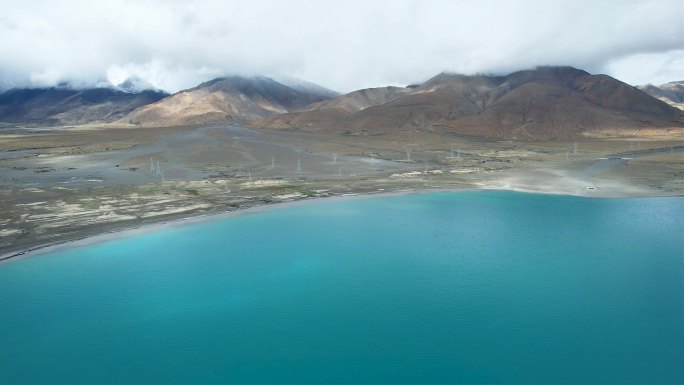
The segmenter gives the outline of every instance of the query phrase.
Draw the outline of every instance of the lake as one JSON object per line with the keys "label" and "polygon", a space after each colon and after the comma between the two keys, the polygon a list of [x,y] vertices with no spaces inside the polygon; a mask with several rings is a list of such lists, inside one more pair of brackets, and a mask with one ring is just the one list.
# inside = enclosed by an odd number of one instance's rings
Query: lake
{"label": "lake", "polygon": [[315,201],[194,224],[153,230],[129,237],[49,252],[0,265],[0,383],[24,384],[283,383],[489,384],[494,383],[559,384],[684,384],[684,198],[594,199],[497,191],[474,191]]}

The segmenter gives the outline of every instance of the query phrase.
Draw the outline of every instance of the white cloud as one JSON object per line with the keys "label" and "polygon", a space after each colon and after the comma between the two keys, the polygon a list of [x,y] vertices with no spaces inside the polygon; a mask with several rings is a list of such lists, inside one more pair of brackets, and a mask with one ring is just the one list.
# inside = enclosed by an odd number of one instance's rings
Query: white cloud
{"label": "white cloud", "polygon": [[637,54],[619,58],[610,62],[607,66],[607,72],[613,74],[618,78],[630,84],[645,84],[649,83],[657,85],[677,80],[684,80],[684,49],[658,53]]}
{"label": "white cloud", "polygon": [[224,75],[226,72],[220,69],[203,66],[194,67],[170,66],[162,60],[155,59],[142,64],[130,63],[123,65],[116,64],[110,65],[106,72],[106,78],[109,83],[116,85],[121,83],[129,78],[138,78],[143,79],[148,83],[157,88],[165,90],[178,90],[191,87],[209,79]]}
{"label": "white cloud", "polygon": [[666,75],[672,80],[684,78],[681,58],[684,47],[684,4],[679,0],[668,1],[630,0],[617,2],[583,1],[434,1],[389,0],[367,1],[190,1],[59,1],[12,2],[0,0],[0,83],[7,86],[40,85],[68,81],[78,84],[95,84],[128,76],[137,76],[157,87],[170,91],[176,91],[220,75],[282,75],[295,76],[341,91],[388,84],[406,84],[422,80],[444,70],[468,73],[502,73],[546,64],[571,65],[593,72],[605,72],[629,82],[661,82]]}

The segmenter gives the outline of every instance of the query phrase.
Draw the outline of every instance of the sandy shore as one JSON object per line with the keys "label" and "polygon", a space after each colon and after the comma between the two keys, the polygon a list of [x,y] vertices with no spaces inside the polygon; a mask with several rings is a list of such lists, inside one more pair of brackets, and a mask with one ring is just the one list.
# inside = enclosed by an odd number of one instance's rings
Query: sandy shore
{"label": "sandy shore", "polygon": [[[159,221],[128,228],[123,228],[64,240],[59,242],[33,246],[27,249],[12,253],[0,254],[0,264],[25,258],[70,248],[95,244],[103,242],[176,227],[221,220],[275,209],[279,209],[306,204],[334,201],[343,201],[386,197],[435,192],[455,192],[454,190],[438,189],[431,189],[427,190],[420,190],[367,193],[359,194],[351,193],[323,198],[319,197],[311,198],[301,197],[277,203],[267,203],[257,204],[232,211],[219,211]],[[477,189],[464,189],[458,191],[474,191]]]}
{"label": "sandy shore", "polygon": [[[288,196],[286,200],[280,202],[264,201],[251,201],[236,209],[228,211],[214,210],[199,214],[187,216],[172,216],[131,226],[115,227],[109,229],[104,225],[91,231],[63,239],[58,242],[35,245],[18,251],[14,251],[0,255],[0,263],[5,263],[28,257],[35,256],[63,249],[89,245],[115,239],[120,239],[148,232],[156,231],[179,226],[185,226],[204,222],[220,220],[243,215],[304,204],[326,201],[333,201],[374,198],[412,194],[421,194],[435,192],[454,192],[495,190],[539,194],[568,195],[589,198],[624,198],[653,197],[642,189],[624,185],[619,189],[599,190],[588,190],[572,182],[551,184],[547,186],[525,185],[529,180],[517,177],[508,177],[488,183],[484,182],[477,182],[471,187],[465,187],[457,189],[435,187],[431,188],[410,190],[404,189],[389,192],[382,190],[359,193],[350,192],[324,197],[307,197],[303,195]],[[680,196],[684,194],[664,194],[656,196]]]}

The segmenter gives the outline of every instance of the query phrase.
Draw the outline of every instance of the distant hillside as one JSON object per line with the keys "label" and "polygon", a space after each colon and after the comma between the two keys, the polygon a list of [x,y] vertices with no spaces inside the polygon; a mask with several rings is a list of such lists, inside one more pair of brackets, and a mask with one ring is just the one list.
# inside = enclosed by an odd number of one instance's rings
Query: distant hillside
{"label": "distant hillside", "polygon": [[650,84],[646,85],[638,86],[639,89],[654,97],[682,110],[684,110],[684,81],[676,81],[656,86]]}
{"label": "distant hillside", "polygon": [[337,92],[324,87],[317,84],[293,77],[277,77],[276,81],[281,83],[289,87],[302,92],[312,93],[329,99],[334,98],[341,95]]}
{"label": "distant hillside", "polygon": [[282,80],[287,84],[265,77],[228,77],[218,78],[172,95],[156,90],[139,91],[152,86],[141,79],[132,77],[116,87],[75,90],[64,86],[40,89],[13,89],[0,94],[0,123],[28,125],[73,125],[93,123],[112,123],[116,125],[153,127],[221,124],[359,135],[377,135],[414,130],[496,138],[545,140],[597,136],[631,135],[642,129],[684,129],[683,111],[669,105],[684,107],[684,82],[674,82],[657,87],[649,85],[636,88],[605,75],[595,75],[570,67],[540,67],[503,76],[440,74],[421,84],[404,87],[384,87],[365,89],[341,95],[318,85],[297,79]]}
{"label": "distant hillside", "polygon": [[345,100],[350,94],[310,106],[302,111],[260,120],[255,125],[273,128],[292,128],[305,130],[374,135],[407,130],[423,130],[499,138],[557,139],[593,135],[609,135],[622,132],[632,132],[641,128],[666,127],[683,128],[680,111],[631,86],[605,75],[595,75],[570,67],[541,67],[533,70],[522,71],[503,76],[471,76],[443,73],[420,85],[406,89],[388,100],[375,105],[361,106],[357,109],[341,107],[349,104]]}
{"label": "distant hillside", "polygon": [[54,87],[50,88],[38,88],[12,89],[0,94],[0,122],[11,123],[33,126],[38,125],[75,125],[91,123],[111,122],[121,118],[140,106],[155,102],[168,95],[164,92],[147,90],[139,92],[126,92],[111,88],[98,88],[79,90],[70,89],[66,87]]}
{"label": "distant hillside", "polygon": [[332,96],[330,90],[310,86],[293,88],[266,77],[256,77],[250,78],[234,76],[215,79],[201,84],[196,87],[176,93],[156,103],[141,107],[116,123],[146,126],[172,126],[214,124],[245,124],[261,118],[298,110],[312,103],[328,99]]}
{"label": "distant hillside", "polygon": [[311,104],[303,108],[303,110],[274,116],[257,122],[256,126],[266,126],[272,128],[318,129],[319,127],[338,126],[356,113],[367,108],[387,103],[402,95],[406,94],[411,91],[407,88],[395,87],[382,87],[359,90],[331,99]]}
{"label": "distant hillside", "polygon": [[328,100],[312,104],[306,107],[305,110],[312,110],[328,108],[338,108],[353,113],[374,106],[384,104],[410,91],[409,89],[400,87],[393,87],[384,87],[364,89],[356,91]]}

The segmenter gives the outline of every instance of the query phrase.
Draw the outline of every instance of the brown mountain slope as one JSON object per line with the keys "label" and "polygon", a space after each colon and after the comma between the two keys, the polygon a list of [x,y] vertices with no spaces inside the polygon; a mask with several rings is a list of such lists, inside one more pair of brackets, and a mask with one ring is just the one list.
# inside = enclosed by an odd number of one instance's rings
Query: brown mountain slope
{"label": "brown mountain slope", "polygon": [[350,112],[356,112],[374,106],[387,103],[394,99],[411,91],[409,88],[397,87],[388,86],[384,87],[364,89],[356,91],[328,100],[311,104],[303,109],[306,110],[329,109],[328,108],[336,109],[338,108]]}
{"label": "brown mountain slope", "polygon": [[457,119],[479,113],[482,111],[487,102],[487,94],[495,85],[492,80],[481,76],[467,77],[460,75],[441,74],[428,81],[408,94],[399,97],[385,104],[372,107],[359,112],[345,122],[347,131],[367,133],[383,133],[405,129],[432,129],[431,124],[442,119]]}
{"label": "brown mountain slope", "polygon": [[430,80],[420,87],[414,88],[386,87],[366,89],[352,92],[342,96],[308,106],[302,111],[270,117],[256,122],[255,126],[275,128],[291,128],[316,131],[379,133],[400,128],[409,122],[413,122],[412,127],[421,122],[455,114],[462,116],[480,111],[478,103],[460,95],[456,89],[462,89],[462,93],[468,96],[482,92],[481,88],[488,86],[489,81],[483,78],[472,84],[451,75],[442,74]]}
{"label": "brown mountain slope", "polygon": [[309,129],[318,130],[322,127],[334,128],[344,131],[343,127],[345,120],[357,112],[375,106],[384,104],[411,92],[409,88],[395,87],[379,87],[359,90],[331,99],[311,104],[296,112],[274,116],[257,121],[253,125],[262,127],[281,128]]}
{"label": "brown mountain slope", "polygon": [[553,139],[577,137],[587,135],[605,135],[609,132],[630,134],[639,129],[649,127],[683,127],[679,111],[631,86],[605,75],[594,75],[569,67],[541,67],[534,70],[522,71],[505,76],[467,76],[452,74],[440,74],[414,89],[386,103],[346,114],[331,110],[306,111],[288,115],[288,120],[268,119],[257,122],[266,127],[287,128],[348,133],[379,134],[407,130],[444,131],[470,135],[504,138]]}
{"label": "brown mountain slope", "polygon": [[569,67],[545,67],[530,71],[523,71],[506,76],[495,90],[491,91],[488,105],[482,112],[459,119],[441,119],[434,124],[446,130],[465,134],[504,138],[559,139],[593,135],[603,135],[618,133],[629,135],[642,128],[683,127],[679,111],[631,86],[605,75],[594,75]]}
{"label": "brown mountain slope", "polygon": [[214,124],[245,124],[257,119],[300,109],[312,103],[328,99],[330,95],[324,95],[311,91],[298,90],[264,77],[247,78],[241,77],[225,77],[203,83],[194,88],[178,92],[156,103],[145,106],[134,111],[117,123],[145,126],[172,126]]}

